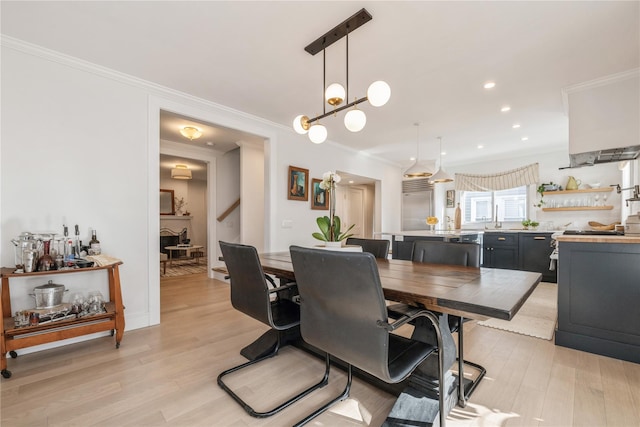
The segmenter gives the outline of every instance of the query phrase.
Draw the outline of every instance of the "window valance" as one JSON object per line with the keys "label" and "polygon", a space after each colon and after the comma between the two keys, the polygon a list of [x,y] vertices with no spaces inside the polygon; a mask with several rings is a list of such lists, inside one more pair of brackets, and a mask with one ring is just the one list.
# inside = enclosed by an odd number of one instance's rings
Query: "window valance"
{"label": "window valance", "polygon": [[508,171],[495,174],[482,175],[472,174],[455,174],[455,189],[459,191],[499,191],[531,184],[536,184],[539,180],[539,167],[538,163],[529,165]]}

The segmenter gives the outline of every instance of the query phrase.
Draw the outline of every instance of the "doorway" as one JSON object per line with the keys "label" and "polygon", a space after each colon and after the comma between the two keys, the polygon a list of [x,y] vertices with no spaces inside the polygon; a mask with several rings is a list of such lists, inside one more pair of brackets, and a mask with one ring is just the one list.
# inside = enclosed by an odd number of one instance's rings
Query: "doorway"
{"label": "doorway", "polygon": [[380,181],[374,179],[353,174],[347,172],[337,171],[341,178],[341,182],[336,188],[336,198],[341,201],[337,203],[336,214],[341,217],[342,222],[345,226],[354,224],[354,228],[350,232],[354,237],[367,238],[374,238],[374,232],[379,225],[376,224],[376,195],[380,185]]}

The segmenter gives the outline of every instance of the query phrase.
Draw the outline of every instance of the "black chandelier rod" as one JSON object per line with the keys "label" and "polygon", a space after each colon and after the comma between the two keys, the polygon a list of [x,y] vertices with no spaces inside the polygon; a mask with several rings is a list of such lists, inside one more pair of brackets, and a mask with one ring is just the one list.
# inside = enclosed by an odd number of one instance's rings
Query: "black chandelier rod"
{"label": "black chandelier rod", "polygon": [[368,97],[364,97],[356,100],[341,107],[332,110],[319,116],[307,120],[307,123],[311,123],[337,113],[351,107],[368,100]]}

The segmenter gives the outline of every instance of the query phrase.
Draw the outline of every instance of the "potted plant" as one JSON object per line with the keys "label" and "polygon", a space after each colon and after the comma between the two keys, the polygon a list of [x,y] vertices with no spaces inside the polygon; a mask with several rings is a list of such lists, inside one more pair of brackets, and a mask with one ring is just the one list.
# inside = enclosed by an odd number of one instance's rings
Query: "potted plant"
{"label": "potted plant", "polygon": [[323,181],[318,185],[329,193],[329,216],[324,216],[318,217],[316,221],[320,231],[312,233],[312,237],[325,242],[325,246],[329,247],[332,246],[339,247],[342,245],[342,241],[352,236],[349,232],[355,225],[354,223],[344,231],[342,231],[340,218],[335,213],[335,186],[341,179],[339,175],[334,172],[330,171],[323,174]]}

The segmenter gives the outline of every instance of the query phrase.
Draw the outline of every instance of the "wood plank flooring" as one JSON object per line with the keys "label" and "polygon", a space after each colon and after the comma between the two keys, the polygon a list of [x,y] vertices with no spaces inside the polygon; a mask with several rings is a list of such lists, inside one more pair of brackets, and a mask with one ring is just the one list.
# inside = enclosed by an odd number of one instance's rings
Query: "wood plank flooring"
{"label": "wood plank flooring", "polygon": [[[231,308],[228,284],[199,275],[161,279],[162,323],[158,326],[126,332],[120,349],[115,349],[112,337],[106,337],[9,359],[8,364],[14,377],[0,380],[0,423],[3,427],[16,426],[287,426],[298,420],[342,389],[346,377],[342,371],[333,369],[329,385],[279,414],[264,420],[249,417],[216,383],[217,373],[245,361],[238,351],[264,332],[266,327]],[[465,325],[465,358],[483,364],[489,371],[465,408],[455,408],[448,418],[449,426],[640,426],[640,365],[555,346],[552,342],[484,327],[468,321]],[[278,356],[229,378],[228,383],[258,410],[263,410],[317,381],[323,373],[324,363],[295,348],[283,348]],[[346,411],[351,407],[363,421],[357,421],[335,413],[324,414],[309,425],[316,426],[380,426],[393,404],[395,398],[355,378],[350,401],[343,405]]]}

